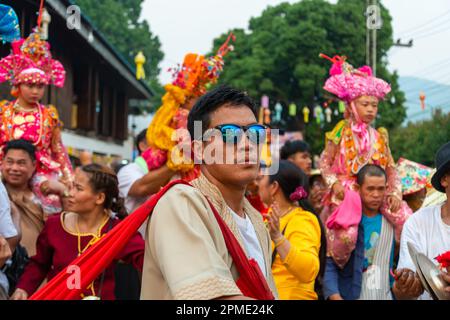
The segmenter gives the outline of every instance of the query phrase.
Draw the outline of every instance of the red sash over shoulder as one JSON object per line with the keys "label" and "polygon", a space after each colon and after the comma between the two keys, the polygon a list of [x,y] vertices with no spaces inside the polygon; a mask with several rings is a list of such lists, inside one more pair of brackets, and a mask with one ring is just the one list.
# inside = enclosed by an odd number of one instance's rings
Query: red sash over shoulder
{"label": "red sash over shoulder", "polygon": [[[106,267],[110,265],[116,256],[123,248],[132,236],[144,222],[153,212],[154,208],[162,196],[175,185],[180,184],[189,185],[186,181],[178,180],[170,183],[153,196],[109,232],[99,241],[90,248],[50,281],[45,286],[29,298],[32,300],[66,300],[79,299],[83,287],[84,289],[101,274]],[[239,274],[239,277],[236,283],[243,295],[257,299],[264,300],[272,300],[274,297],[258,265],[254,259],[249,260],[235,237],[229,228],[225,223],[215,208],[210,204],[211,208],[215,216],[223,234],[226,245],[228,249]],[[73,266],[78,266],[81,275],[80,288],[69,289],[74,270]]]}

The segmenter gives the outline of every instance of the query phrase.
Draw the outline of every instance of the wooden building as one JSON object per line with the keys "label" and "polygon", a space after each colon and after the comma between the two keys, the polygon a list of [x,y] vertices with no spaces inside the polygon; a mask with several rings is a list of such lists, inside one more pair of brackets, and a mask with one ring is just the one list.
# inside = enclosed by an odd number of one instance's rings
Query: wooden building
{"label": "wooden building", "polygon": [[[129,135],[128,118],[130,101],[149,101],[153,94],[148,86],[135,78],[135,68],[128,63],[111,45],[81,10],[79,28],[69,28],[67,20],[73,21],[77,14],[77,7],[71,7],[74,1],[66,0],[45,0],[45,7],[51,17],[51,21],[48,26],[48,38],[53,56],[63,64],[67,72],[65,86],[61,88],[49,86],[43,99],[42,103],[55,105],[64,124],[63,140],[69,149],[83,149],[101,154],[119,156],[127,159],[131,158],[132,146]],[[19,17],[22,37],[26,37],[36,25],[39,0],[2,0],[2,3],[13,7]],[[0,98],[12,99],[9,95],[9,85],[3,83],[0,87]],[[10,44],[0,44],[0,56],[6,56],[10,51]]]}

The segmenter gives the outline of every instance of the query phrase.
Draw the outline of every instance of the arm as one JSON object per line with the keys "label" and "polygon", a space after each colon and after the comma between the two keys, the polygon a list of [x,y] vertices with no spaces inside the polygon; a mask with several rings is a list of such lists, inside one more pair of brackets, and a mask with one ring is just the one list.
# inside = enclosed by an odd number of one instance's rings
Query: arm
{"label": "arm", "polygon": [[325,299],[334,300],[342,300],[342,297],[340,296],[338,280],[339,276],[339,271],[336,265],[331,257],[326,257],[326,264],[325,271],[323,279],[323,291]]}
{"label": "arm", "polygon": [[307,283],[314,281],[318,274],[320,269],[319,252],[321,243],[320,232],[320,227],[316,217],[311,215],[311,217],[299,216],[293,217],[286,230],[286,238],[277,249],[283,264],[288,270],[293,275],[302,282]]}
{"label": "arm", "polygon": [[397,300],[409,300],[416,299],[424,292],[420,280],[415,272],[415,266],[410,256],[407,244],[410,243],[415,247],[418,252],[426,252],[421,243],[421,239],[419,230],[416,225],[416,217],[412,216],[405,224],[401,236],[399,261],[397,269],[395,273],[397,278],[395,281],[392,290]]}
{"label": "arm", "polygon": [[161,188],[163,186],[168,183],[173,176],[176,172],[171,170],[165,165],[160,168],[149,172],[146,175],[134,182],[128,192],[128,196],[133,197],[139,197],[139,198],[148,196],[158,192]]}
{"label": "arm", "polygon": [[328,187],[332,188],[334,184],[338,181],[337,175],[332,171],[332,167],[336,156],[338,155],[339,149],[338,145],[331,140],[327,140],[324,151],[322,153],[320,159],[320,167],[321,173]]}
{"label": "arm", "polygon": [[56,117],[54,127],[52,131],[52,137],[51,148],[53,159],[60,164],[64,182],[69,182],[69,183],[73,181],[73,172],[71,163],[69,157],[65,148],[62,142],[61,135],[61,129],[62,125],[60,121]]}
{"label": "arm", "polygon": [[401,181],[398,175],[396,168],[395,162],[392,156],[390,149],[388,145],[386,145],[387,150],[386,151],[388,159],[386,168],[386,172],[388,185],[388,195],[391,195],[397,197],[400,201],[402,198],[402,196]]}
{"label": "arm", "polygon": [[16,221],[13,220],[13,215],[11,210],[10,201],[6,190],[3,184],[0,181],[0,237],[5,238],[9,245],[11,253],[12,254],[20,240],[19,230],[16,228],[15,221],[17,224],[17,215],[14,215]]}
{"label": "arm", "polygon": [[137,232],[129,241],[117,258],[119,260],[121,260],[128,264],[130,264],[141,273],[142,273],[144,257],[145,242],[140,233]]}

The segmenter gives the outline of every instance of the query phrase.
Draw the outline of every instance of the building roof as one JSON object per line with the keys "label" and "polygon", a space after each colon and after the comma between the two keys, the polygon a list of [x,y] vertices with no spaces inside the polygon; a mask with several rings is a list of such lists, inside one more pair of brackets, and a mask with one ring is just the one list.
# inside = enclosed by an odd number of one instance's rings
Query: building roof
{"label": "building roof", "polygon": [[[154,94],[148,85],[144,81],[135,79],[135,68],[124,58],[95,26],[93,22],[89,18],[89,17],[81,13],[81,28],[74,30],[80,34],[84,40],[100,54],[106,60],[133,86],[147,99],[150,99]],[[64,19],[66,19],[67,13],[67,8],[72,5],[76,5],[76,2],[72,0],[47,0],[46,4],[52,8],[56,12]]]}

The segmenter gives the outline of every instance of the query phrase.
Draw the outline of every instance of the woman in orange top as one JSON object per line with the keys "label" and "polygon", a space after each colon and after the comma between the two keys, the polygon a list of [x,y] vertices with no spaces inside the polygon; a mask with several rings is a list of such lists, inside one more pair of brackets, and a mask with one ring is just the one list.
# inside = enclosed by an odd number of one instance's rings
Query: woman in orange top
{"label": "woman in orange top", "polygon": [[318,296],[316,282],[323,272],[326,249],[326,241],[324,229],[319,218],[314,212],[307,200],[308,188],[308,177],[304,172],[291,162],[282,159],[277,175],[265,176],[260,180],[259,187],[261,199],[272,208],[266,216],[274,250],[272,261],[272,271],[279,294],[281,300],[317,300]]}

